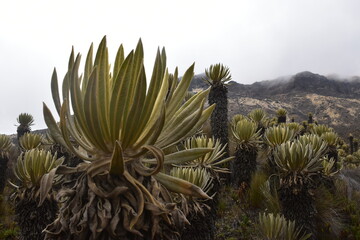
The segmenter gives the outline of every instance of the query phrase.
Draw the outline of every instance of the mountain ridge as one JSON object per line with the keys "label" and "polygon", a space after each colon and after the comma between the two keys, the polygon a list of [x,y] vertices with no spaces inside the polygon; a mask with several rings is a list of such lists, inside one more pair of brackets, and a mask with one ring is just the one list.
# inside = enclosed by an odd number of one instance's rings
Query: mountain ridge
{"label": "mountain ridge", "polygon": [[[237,95],[249,97],[260,97],[269,96],[286,93],[296,93],[301,92],[314,93],[328,96],[332,96],[348,98],[360,98],[360,78],[356,77],[341,79],[333,77],[326,77],[322,75],[314,73],[308,71],[304,71],[288,77],[281,77],[271,80],[266,80],[249,84],[244,84],[233,81],[230,81],[229,86],[230,84],[229,93],[231,95]],[[205,74],[199,74],[194,76],[194,78],[189,89],[204,88],[208,85],[204,81],[200,80],[205,77]]]}
{"label": "mountain ridge", "polygon": [[[232,81],[228,85],[229,111],[229,118],[238,113],[246,115],[255,108],[263,108],[270,116],[274,116],[277,109],[282,108],[286,109],[288,113],[288,121],[293,117],[298,123],[307,120],[309,111],[313,114],[315,120],[322,124],[326,124],[332,127],[345,139],[350,132],[355,136],[360,136],[360,129],[356,123],[360,122],[360,118],[357,113],[360,111],[360,77],[354,77],[346,79],[342,79],[332,76],[325,76],[307,71],[304,71],[291,76],[257,82],[250,84],[243,84]],[[206,75],[200,74],[195,76],[190,86],[190,90],[196,91],[209,87],[205,82],[201,80]]]}

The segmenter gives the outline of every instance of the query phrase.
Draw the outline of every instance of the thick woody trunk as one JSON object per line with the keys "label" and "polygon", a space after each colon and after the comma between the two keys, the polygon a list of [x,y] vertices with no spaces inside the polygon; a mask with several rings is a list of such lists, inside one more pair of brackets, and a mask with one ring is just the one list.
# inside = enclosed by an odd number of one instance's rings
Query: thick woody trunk
{"label": "thick woody trunk", "polygon": [[286,219],[294,221],[295,219],[297,228],[302,227],[302,233],[312,233],[312,236],[308,239],[314,240],[316,239],[314,234],[316,233],[315,226],[316,225],[315,221],[316,209],[315,209],[313,197],[310,195],[309,190],[306,184],[300,186],[300,184],[295,184],[291,186],[281,186],[278,192],[281,205],[282,209],[282,213]]}
{"label": "thick woody trunk", "polygon": [[247,150],[238,148],[235,153],[235,158],[231,163],[232,167],[231,168],[231,175],[232,179],[231,181],[234,187],[237,188],[244,184],[249,187],[251,180],[251,178],[253,174],[256,170],[257,165],[256,161],[257,155],[257,150],[255,149],[249,149]]}
{"label": "thick woody trunk", "polygon": [[6,184],[7,174],[7,169],[8,169],[7,165],[8,161],[8,157],[0,155],[0,194],[2,194],[4,190]]}
{"label": "thick woody trunk", "polygon": [[[227,90],[226,86],[222,85],[212,85],[209,95],[208,100],[209,105],[216,104],[215,108],[211,116],[210,121],[212,132],[213,137],[220,140],[220,141],[223,146],[226,144],[225,153],[222,159],[229,157],[228,138],[228,103],[227,94],[228,90]],[[230,178],[229,174],[221,174],[221,177],[226,179],[226,183],[230,183]],[[229,163],[225,163],[224,167],[229,168]]]}

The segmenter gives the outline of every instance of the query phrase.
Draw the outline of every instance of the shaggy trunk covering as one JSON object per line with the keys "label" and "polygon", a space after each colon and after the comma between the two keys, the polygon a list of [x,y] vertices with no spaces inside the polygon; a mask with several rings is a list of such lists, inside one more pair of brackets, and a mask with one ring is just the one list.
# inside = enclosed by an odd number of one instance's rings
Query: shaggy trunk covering
{"label": "shaggy trunk covering", "polygon": [[[214,85],[212,86],[208,97],[208,101],[209,105],[216,104],[214,111],[213,111],[210,119],[210,123],[213,137],[220,140],[220,141],[223,146],[226,144],[225,153],[222,158],[223,159],[229,157],[228,134],[228,104],[227,93],[228,91],[226,86],[222,84],[218,85]],[[224,178],[226,183],[229,184],[230,182],[230,174],[220,174],[221,178]],[[229,161],[222,166],[223,167],[229,168]]]}
{"label": "shaggy trunk covering", "polygon": [[287,220],[296,220],[296,227],[298,228],[302,227],[302,233],[312,233],[312,236],[308,239],[315,240],[316,226],[315,220],[316,210],[314,204],[313,197],[310,195],[309,190],[306,184],[300,186],[300,184],[295,184],[290,187],[286,186],[281,186],[278,192],[281,205],[282,209],[282,213]]}
{"label": "shaggy trunk covering", "polygon": [[231,166],[232,185],[237,189],[244,183],[248,186],[250,185],[252,175],[256,170],[257,163],[256,162],[257,154],[257,150],[255,149],[251,149],[247,150],[238,148],[235,153],[235,158],[231,163],[232,168]]}
{"label": "shaggy trunk covering", "polygon": [[45,235],[42,231],[46,228],[46,226],[54,221],[58,210],[57,204],[55,200],[46,199],[42,205],[38,207],[38,203],[31,199],[26,197],[23,199],[18,201],[15,206],[16,220],[21,231],[21,240],[43,240]]}
{"label": "shaggy trunk covering", "polygon": [[2,194],[4,190],[6,184],[7,174],[6,176],[7,171],[7,167],[8,159],[6,156],[3,157],[2,158],[0,154],[0,194]]}

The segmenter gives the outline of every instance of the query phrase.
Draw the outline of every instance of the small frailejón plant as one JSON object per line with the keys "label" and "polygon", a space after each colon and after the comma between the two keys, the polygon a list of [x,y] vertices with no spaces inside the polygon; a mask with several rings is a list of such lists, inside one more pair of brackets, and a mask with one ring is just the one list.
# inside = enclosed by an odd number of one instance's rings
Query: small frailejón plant
{"label": "small frailej\u00f3n plant", "polygon": [[287,221],[284,216],[276,214],[271,213],[265,214],[267,213],[259,213],[259,222],[258,227],[263,238],[267,240],[278,240],[282,239],[291,240],[305,240],[310,238],[311,234],[301,234],[301,227],[296,228],[295,221]]}
{"label": "small frailej\u00f3n plant", "polygon": [[304,134],[305,130],[304,126],[296,122],[289,122],[291,123],[287,123],[286,126],[290,128],[289,129],[294,131],[294,136],[297,137],[303,134]]}
{"label": "small frailej\u00f3n plant", "polygon": [[[94,62],[92,45],[87,54],[83,76],[79,76],[80,54],[76,57],[71,53],[67,73],[62,84],[63,102],[60,98],[56,70],[53,75],[51,86],[55,106],[60,117],[60,128],[48,108],[44,103],[44,118],[54,140],[85,161],[73,169],[65,168],[59,169],[59,173],[79,172],[80,174],[72,188],[62,190],[59,194],[63,202],[57,219],[46,228],[46,239],[176,239],[187,221],[183,213],[171,199],[170,191],[205,199],[209,197],[201,188],[187,181],[174,177],[162,172],[164,165],[179,164],[199,158],[213,149],[206,148],[185,150],[165,155],[164,151],[196,133],[213,111],[214,105],[204,109],[205,100],[209,90],[199,92],[184,102],[190,82],[194,73],[194,64],[189,68],[176,86],[170,87],[165,50],[157,52],[152,75],[148,89],[145,72],[142,41],[125,58],[123,45],[119,46],[112,72],[110,69],[105,36],[99,45]],[[177,73],[173,79],[178,79]]]}
{"label": "small frailej\u00f3n plant", "polygon": [[326,148],[327,146],[327,145],[323,138],[320,137],[320,136],[313,134],[306,134],[301,136],[298,139],[296,139],[304,145],[306,145],[311,144],[313,151],[317,152],[321,150],[324,146],[324,143]]}
{"label": "small frailej\u00f3n plant", "polygon": [[42,232],[48,224],[55,220],[58,208],[57,203],[51,189],[52,183],[54,180],[58,180],[58,176],[55,175],[55,171],[62,163],[64,159],[62,158],[57,158],[56,153],[54,156],[48,151],[36,149],[32,149],[32,150],[21,153],[14,168],[14,174],[17,179],[18,185],[11,183],[17,190],[15,193],[15,206],[16,220],[20,228],[22,239],[27,240],[39,240],[44,239],[44,233]]}
{"label": "small frailej\u00f3n plant", "polygon": [[267,159],[269,173],[270,175],[276,171],[276,166],[274,158],[273,153],[276,147],[288,141],[291,141],[295,136],[294,130],[290,129],[288,126],[280,124],[280,125],[267,128],[264,134],[264,142],[266,145],[268,158]]}
{"label": "small frailej\u00f3n plant", "polygon": [[309,124],[313,124],[314,123],[313,119],[313,115],[310,111],[308,114],[308,118],[307,123]]}
{"label": "small frailej\u00f3n plant", "polygon": [[191,167],[173,167],[170,172],[170,175],[178,178],[183,179],[194,184],[195,185],[201,188],[205,193],[209,193],[213,185],[213,179],[211,175],[205,168]]}
{"label": "small frailej\u00f3n plant", "polygon": [[313,184],[313,180],[319,175],[323,168],[322,162],[321,158],[326,150],[327,144],[323,141],[318,147],[314,147],[312,143],[306,143],[306,141],[296,140],[292,142],[289,141],[278,146],[274,152],[274,156],[275,162],[278,168],[278,174],[280,181],[280,185],[278,190],[278,194],[282,209],[282,212],[285,218],[296,222],[297,226],[302,226],[305,232],[314,234],[316,226],[315,225],[314,219],[316,212],[314,205],[314,200],[311,192],[315,186]]}
{"label": "small frailej\u00f3n plant", "polygon": [[43,137],[41,135],[27,132],[29,133],[26,133],[22,136],[20,137],[19,141],[19,145],[21,149],[25,151],[40,147],[41,146]]}
{"label": "small frailej\u00f3n plant", "polygon": [[[298,140],[299,141],[306,145],[307,144],[311,144],[313,151],[317,152],[322,149],[324,144],[326,145],[325,149],[323,152],[322,160],[323,159],[327,159],[326,164],[327,167],[331,165],[334,169],[333,170],[334,173],[336,170],[336,165],[338,165],[333,163],[335,163],[337,158],[333,158],[333,154],[334,150],[337,154],[336,144],[337,140],[337,136],[335,133],[331,132],[327,132],[325,137],[321,137],[315,134],[306,134],[299,137]],[[327,172],[328,173],[330,173],[328,169],[324,167],[323,170]],[[323,177],[329,175],[330,174],[323,174],[322,178]],[[323,166],[325,166],[325,160],[323,162]],[[319,183],[320,185],[320,181],[316,181],[318,185]],[[331,135],[326,135],[329,133]],[[326,138],[327,140],[323,139]]]}
{"label": "small frailej\u00f3n plant", "polygon": [[9,160],[9,153],[12,147],[13,147],[10,137],[2,134],[0,136],[0,194],[2,194],[4,190],[6,182],[6,178],[7,180],[6,174],[8,167],[7,165]]}
{"label": "small frailej\u00f3n plant", "polygon": [[[179,167],[199,169],[202,171],[206,171],[211,177],[212,187],[206,192],[214,197],[210,200],[201,203],[203,212],[198,213],[193,211],[190,217],[190,221],[193,226],[187,226],[182,235],[183,237],[193,235],[198,237],[198,239],[214,239],[215,233],[215,222],[217,214],[218,193],[220,190],[220,174],[230,174],[229,169],[223,167],[224,164],[234,159],[234,157],[222,158],[226,153],[225,151],[226,147],[221,144],[219,139],[210,138],[203,135],[201,136],[194,136],[184,141],[183,146],[186,150],[201,148],[210,148],[212,151],[194,160],[186,162]],[[205,232],[195,234],[196,228],[203,229],[209,229]],[[199,226],[201,221],[203,225]],[[203,223],[205,220],[206,224]]]}
{"label": "small frailej\u00f3n plant", "polygon": [[257,159],[258,146],[260,142],[260,133],[261,129],[257,130],[258,129],[257,124],[247,119],[244,119],[237,122],[236,125],[232,125],[231,128],[235,141],[237,145],[235,155],[235,160],[231,162],[231,172],[232,179],[231,181],[235,188],[239,188],[243,183],[248,187],[251,181],[251,176],[255,173],[257,165],[256,159]]}
{"label": "small frailej\u00f3n plant", "polygon": [[280,125],[278,126],[274,126],[269,128],[265,131],[264,138],[264,142],[265,142],[267,146],[269,151],[273,150],[278,146],[284,143],[293,139],[295,135],[294,130],[293,130],[288,126],[284,125]]}
{"label": "small frailej\u00f3n plant", "polygon": [[287,117],[287,111],[285,109],[281,108],[276,111],[277,121],[278,124],[285,123],[286,123]]}
{"label": "small frailej\u00f3n plant", "polygon": [[22,113],[18,116],[17,120],[18,124],[19,124],[17,128],[17,137],[18,139],[26,133],[28,133],[31,131],[31,127],[34,123],[34,119],[32,115],[27,113]]}
{"label": "small frailej\u00f3n plant", "polygon": [[330,127],[326,125],[320,124],[318,125],[311,125],[310,129],[310,133],[315,134],[319,136],[320,136],[325,133],[328,132],[334,132],[333,128]]}
{"label": "small frailej\u00f3n plant", "polygon": [[339,161],[338,158],[338,153],[337,146],[339,138],[336,132],[326,132],[321,135],[321,138],[326,142],[328,147],[326,153],[325,153],[328,157],[329,159],[333,159],[334,161],[334,166],[333,164],[334,170],[335,170],[339,169],[337,165]]}
{"label": "small frailej\u00f3n plant", "polygon": [[[214,239],[215,233],[215,221],[210,214],[213,206],[208,206],[208,201],[192,197],[182,196],[179,203],[182,207],[182,209],[186,214],[188,221],[190,222],[181,233],[181,239]],[[205,192],[209,194],[212,189],[213,185],[213,178],[210,173],[206,168],[194,167],[175,167],[171,169],[170,174],[175,177],[183,179],[196,185],[199,187]]]}
{"label": "small frailej\u00f3n plant", "polygon": [[251,111],[248,115],[249,118],[257,124],[257,131],[261,130],[260,131],[261,136],[265,131],[268,126],[269,120],[265,111],[264,110],[259,108],[260,109],[255,109]]}
{"label": "small frailej\u00f3n plant", "polygon": [[231,122],[230,124],[233,125],[231,126],[236,125],[237,122],[242,120],[247,118],[245,117],[247,116],[245,116],[241,114],[236,114],[232,117]]}
{"label": "small frailej\u00f3n plant", "polygon": [[[229,169],[224,167],[223,168],[224,164],[234,159],[234,157],[230,157],[224,158],[226,146],[224,146],[221,144],[219,139],[209,138],[203,135],[201,136],[194,136],[187,139],[184,143],[184,148],[188,150],[199,148],[209,148],[214,150],[192,161],[186,162],[186,164],[180,167],[191,167],[199,169],[204,169],[208,173],[209,173],[212,179],[212,187],[207,193],[214,196],[211,200],[204,202],[207,206],[202,205],[204,210],[202,216],[199,214],[194,214],[191,216],[192,222],[195,222],[193,227],[187,227],[185,230],[184,236],[188,236],[196,230],[195,226],[199,224],[200,219],[203,219],[202,223],[206,220],[206,228],[209,230],[206,232],[195,234],[199,237],[198,239],[213,239],[215,234],[215,222],[217,215],[218,194],[217,194],[220,190],[220,174],[230,174]],[[205,225],[200,226],[197,227],[203,229]],[[200,238],[201,234],[204,238]]]}
{"label": "small frailej\u00f3n plant", "polygon": [[220,143],[220,140],[213,137],[209,138],[203,135],[201,136],[194,136],[184,141],[184,148],[189,150],[199,148],[208,148],[212,149],[212,151],[190,162],[186,162],[186,165],[190,167],[196,167],[208,169],[206,170],[211,173],[212,177],[216,179],[219,177],[219,173],[230,173],[228,168],[220,167],[230,161],[234,159],[234,157],[230,157],[224,158],[224,155],[226,155],[226,144],[225,146]]}

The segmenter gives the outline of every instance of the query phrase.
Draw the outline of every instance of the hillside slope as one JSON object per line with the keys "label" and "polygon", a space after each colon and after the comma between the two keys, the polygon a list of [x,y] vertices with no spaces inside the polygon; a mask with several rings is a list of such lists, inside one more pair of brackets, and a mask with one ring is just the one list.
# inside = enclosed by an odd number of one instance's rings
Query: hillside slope
{"label": "hillside slope", "polygon": [[[327,77],[309,72],[302,72],[290,77],[259,82],[249,85],[240,84],[236,82],[232,82],[228,88],[229,92],[229,117],[239,113],[243,114],[247,114],[252,110],[256,108],[263,108],[269,115],[274,116],[276,110],[280,108],[285,108],[288,112],[288,119],[294,117],[296,122],[300,122],[307,119],[307,115],[310,111],[314,115],[314,119],[320,123],[329,125],[335,129],[342,137],[346,137],[350,132],[356,136],[360,136],[360,126],[359,128],[360,117],[358,113],[360,112],[360,79],[356,77],[349,79],[340,80]],[[194,91],[208,87],[201,79],[205,76],[203,74],[195,76],[190,88]]]}

